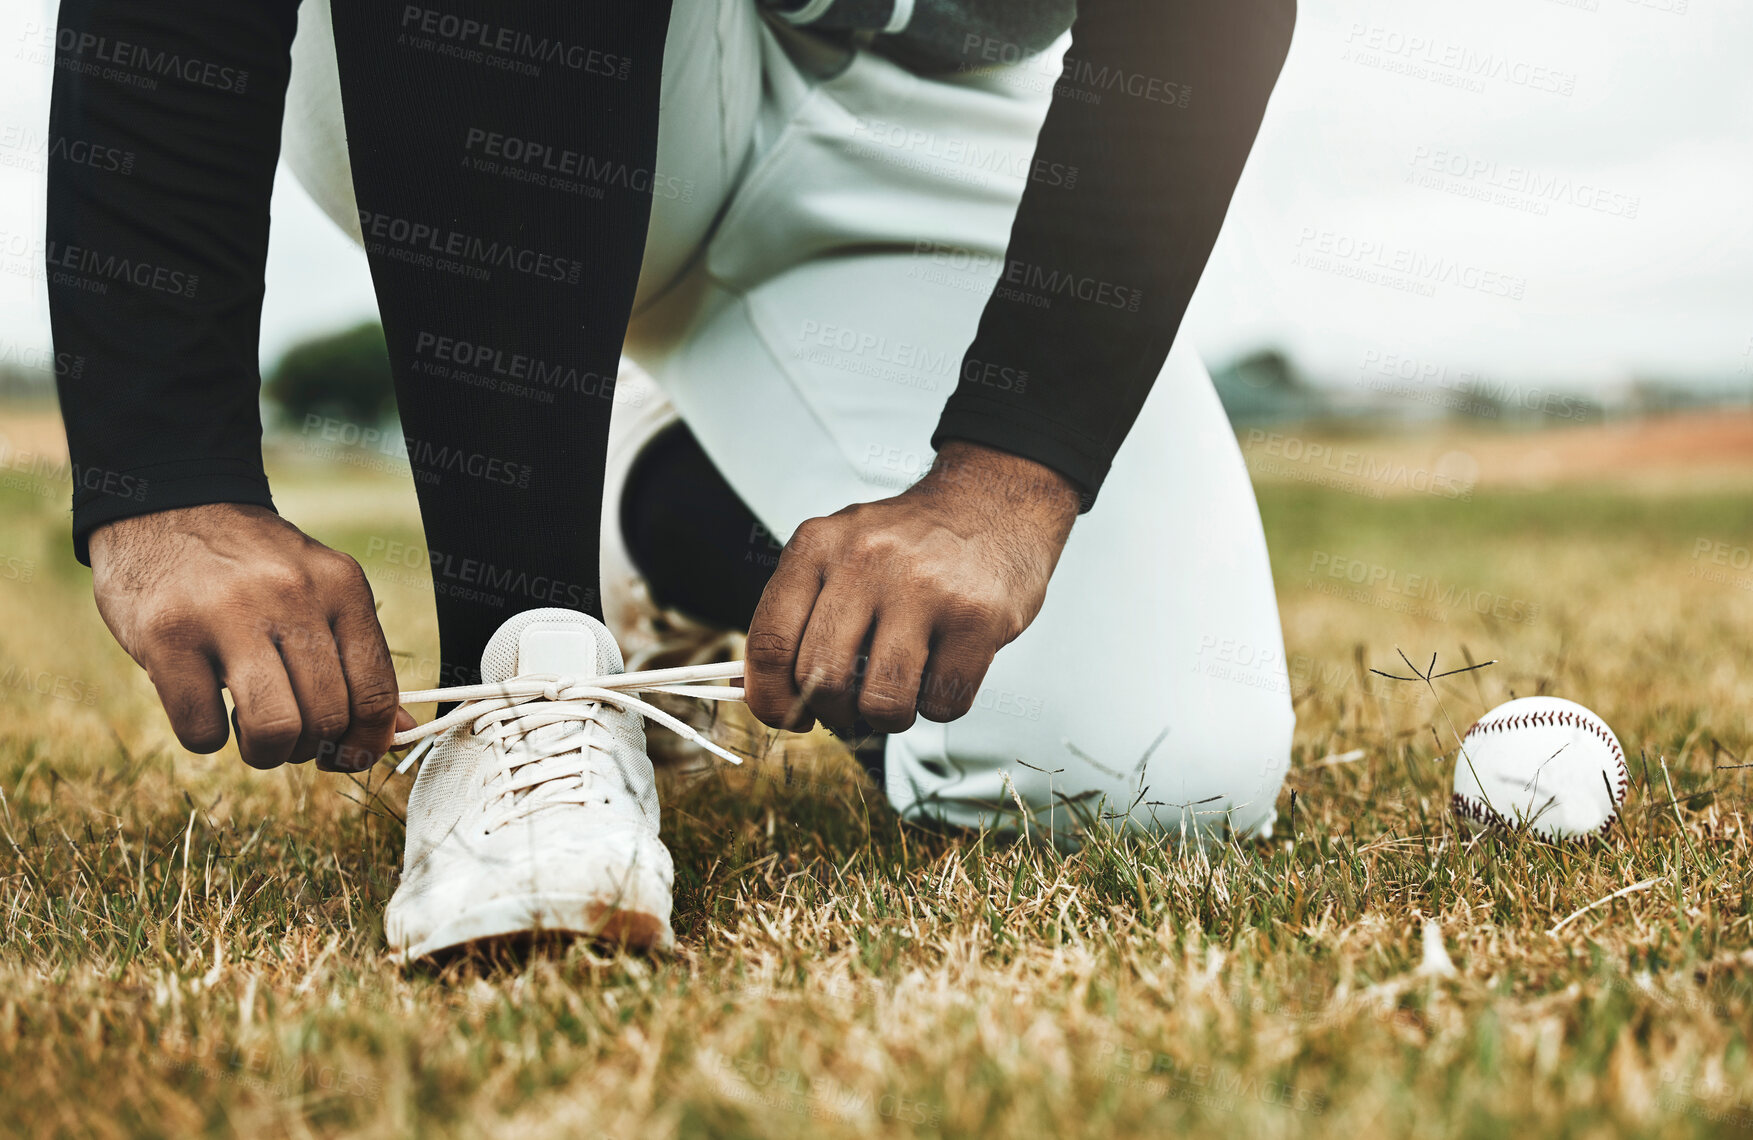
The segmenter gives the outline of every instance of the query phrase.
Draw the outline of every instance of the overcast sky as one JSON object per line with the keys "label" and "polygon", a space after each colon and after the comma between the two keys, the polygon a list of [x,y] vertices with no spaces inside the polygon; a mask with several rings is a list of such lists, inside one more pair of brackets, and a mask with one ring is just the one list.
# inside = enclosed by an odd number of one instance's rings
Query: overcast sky
{"label": "overcast sky", "polygon": [[[1753,377],[1753,113],[1753,2],[1721,0],[1303,0],[1296,40],[1260,140],[1184,332],[1214,361],[1262,344],[1278,344],[1326,379],[1354,383],[1364,367],[1443,369],[1590,388],[1614,385],[1635,374],[1724,379]],[[49,346],[43,284],[17,250],[21,236],[42,236],[42,157],[51,69],[44,61],[43,29],[53,25],[53,0],[6,0],[0,7],[0,268],[0,358],[42,353]],[[276,196],[263,345],[265,363],[298,338],[375,313],[365,261],[282,171]]]}

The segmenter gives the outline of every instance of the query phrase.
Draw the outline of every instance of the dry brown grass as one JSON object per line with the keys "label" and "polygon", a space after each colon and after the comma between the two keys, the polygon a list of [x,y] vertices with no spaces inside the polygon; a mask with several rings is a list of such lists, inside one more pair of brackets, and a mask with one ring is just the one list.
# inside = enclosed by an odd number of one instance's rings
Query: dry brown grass
{"label": "dry brown grass", "polygon": [[[806,744],[760,766],[669,788],[664,825],[678,862],[678,957],[657,963],[574,948],[435,972],[400,968],[383,953],[379,914],[398,873],[400,780],[365,788],[302,769],[269,776],[177,752],[138,672],[110,642],[64,549],[64,487],[0,486],[0,667],[13,682],[0,689],[0,1122],[22,1135],[424,1135],[474,1136],[861,1135],[1690,1135],[1753,1130],[1746,1028],[1753,1019],[1747,774],[1752,696],[1753,570],[1732,566],[1736,545],[1753,545],[1753,498],[1737,493],[1564,493],[1370,497],[1294,484],[1263,486],[1300,722],[1279,839],[1189,855],[1097,838],[1075,854],[904,829],[832,748]],[[1457,722],[1514,693],[1561,692],[1601,711],[1637,760],[1624,828],[1587,849],[1458,835],[1444,810],[1450,773],[1432,696],[1365,672],[1395,663],[1395,645],[1453,664],[1496,657],[1502,664],[1438,684]],[[386,623],[417,681],[434,643],[427,596],[370,542],[415,539],[409,495],[390,477],[292,471],[278,484],[285,512],[360,556],[380,585]],[[1420,929],[1435,921],[1457,974],[1420,974]],[[1335,560],[1399,573],[1347,594]],[[1548,932],[1575,910],[1649,878],[1656,883]],[[1479,616],[1468,605],[1483,594],[1509,616]]]}

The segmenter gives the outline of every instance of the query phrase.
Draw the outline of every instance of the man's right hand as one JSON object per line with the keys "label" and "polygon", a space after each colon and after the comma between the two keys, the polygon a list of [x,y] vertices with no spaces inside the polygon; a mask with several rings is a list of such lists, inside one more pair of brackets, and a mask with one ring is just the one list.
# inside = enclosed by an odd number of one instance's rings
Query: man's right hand
{"label": "man's right hand", "polygon": [[212,753],[226,744],[228,729],[221,687],[231,691],[240,751],[245,762],[261,770],[314,759],[325,770],[362,771],[388,751],[392,732],[414,724],[399,708],[396,676],[366,577],[354,559],[316,542],[266,508],[237,504],[213,504],[154,513],[105,524],[91,533],[89,547],[97,608],[119,643],[148,673],[181,744],[195,753]]}

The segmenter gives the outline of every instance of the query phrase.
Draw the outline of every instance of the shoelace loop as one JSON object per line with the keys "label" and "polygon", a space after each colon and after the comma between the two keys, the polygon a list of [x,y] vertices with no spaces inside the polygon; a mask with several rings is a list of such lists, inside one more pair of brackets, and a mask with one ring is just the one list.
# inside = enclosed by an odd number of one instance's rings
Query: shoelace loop
{"label": "shoelace loop", "polygon": [[[734,765],[743,761],[686,723],[634,693],[664,693],[708,700],[743,701],[743,688],[712,683],[741,680],[745,666],[738,661],[590,677],[547,674],[514,677],[504,682],[403,692],[398,696],[401,705],[458,701],[453,711],[393,737],[392,749],[417,744],[394,769],[399,774],[413,766],[452,728],[468,723],[476,734],[489,735],[504,757],[500,772],[507,777],[498,798],[564,778],[584,775],[587,756],[595,744],[588,735],[589,724],[601,725],[604,706],[642,715]],[[581,758],[575,767],[547,768],[520,784],[517,771],[575,751]],[[525,739],[539,728],[571,721],[583,730],[535,745]],[[541,804],[585,801],[560,797],[542,798]]]}

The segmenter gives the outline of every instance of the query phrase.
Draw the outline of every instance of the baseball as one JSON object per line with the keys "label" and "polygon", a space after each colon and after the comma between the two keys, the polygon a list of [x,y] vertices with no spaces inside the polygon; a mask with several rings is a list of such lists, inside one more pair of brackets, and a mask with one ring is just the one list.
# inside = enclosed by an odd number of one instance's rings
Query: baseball
{"label": "baseball", "polygon": [[1563,698],[1540,696],[1511,700],[1487,712],[1466,732],[1456,764],[1452,808],[1470,827],[1502,826],[1524,828],[1546,839],[1565,839],[1605,833],[1616,817],[1629,781],[1622,748],[1605,722],[1588,708]]}

